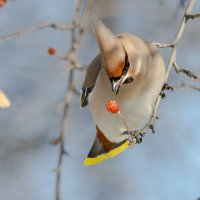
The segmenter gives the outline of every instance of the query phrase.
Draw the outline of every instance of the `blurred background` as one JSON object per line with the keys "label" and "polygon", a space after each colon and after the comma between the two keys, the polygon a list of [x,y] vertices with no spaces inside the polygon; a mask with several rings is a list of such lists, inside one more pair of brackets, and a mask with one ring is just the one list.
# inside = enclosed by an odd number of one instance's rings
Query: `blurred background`
{"label": "blurred background", "polygon": [[[83,160],[91,148],[95,135],[95,128],[88,108],[81,110],[79,104],[79,97],[75,95],[70,109],[66,137],[66,149],[70,154],[64,158],[62,180],[62,199],[79,200],[105,200],[109,199],[118,200],[126,199],[151,200],[196,200],[200,195],[200,133],[199,129],[200,117],[200,92],[190,89],[176,89],[172,92],[166,92],[166,99],[161,102],[159,113],[160,120],[156,123],[156,134],[152,135],[150,130],[141,144],[127,150],[115,158],[91,167],[83,167]],[[59,146],[48,145],[51,139],[57,137],[60,131],[62,112],[60,106],[64,98],[68,73],[66,61],[55,56],[50,57],[47,52],[48,47],[53,47],[60,52],[65,52],[70,48],[70,31],[58,31],[50,29],[46,29],[28,34],[0,45],[0,88],[4,90],[12,102],[12,108],[0,110],[0,200],[18,199],[23,200],[53,200],[55,195],[55,169],[58,158]],[[170,42],[174,37],[183,15],[185,5],[178,0],[105,0],[99,1],[95,0],[92,15],[102,19],[107,26],[116,34],[127,32],[135,34],[146,40],[161,42]],[[39,1],[31,0],[15,0],[7,3],[0,11],[0,36],[5,35],[42,22],[71,23],[76,1],[72,0],[43,0]],[[200,20],[189,21],[178,49],[177,56],[178,64],[194,72],[200,76],[199,58],[200,46]],[[93,35],[90,26],[84,35],[78,55],[79,61],[83,64],[88,64],[99,51]],[[180,84],[182,80],[197,86],[200,85],[183,74],[176,75],[173,69],[168,82],[175,86]],[[79,91],[84,78],[84,72],[76,72],[76,86]],[[161,49],[167,66],[170,49]],[[193,12],[200,12],[200,1],[196,1]]]}

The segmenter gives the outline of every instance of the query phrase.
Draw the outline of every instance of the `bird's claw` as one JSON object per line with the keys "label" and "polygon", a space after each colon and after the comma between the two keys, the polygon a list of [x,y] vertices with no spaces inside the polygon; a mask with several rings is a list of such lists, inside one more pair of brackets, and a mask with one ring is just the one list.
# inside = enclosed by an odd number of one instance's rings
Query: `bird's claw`
{"label": "bird's claw", "polygon": [[161,90],[160,95],[162,99],[165,99],[166,96],[164,92],[165,90],[169,90],[173,91],[173,86],[168,83],[164,83],[164,84]]}
{"label": "bird's claw", "polygon": [[164,92],[162,90],[160,93],[161,98],[164,99],[165,99],[166,96]]}
{"label": "bird's claw", "polygon": [[174,88],[173,87],[173,86],[168,83],[164,83],[163,88],[162,86],[162,91],[167,90],[171,90],[172,92]]}
{"label": "bird's claw", "polygon": [[139,143],[138,144],[142,142],[142,137],[146,134],[141,130],[136,130],[134,131],[125,131],[124,130],[123,135],[128,135],[128,140],[130,144],[130,146],[133,144]]}

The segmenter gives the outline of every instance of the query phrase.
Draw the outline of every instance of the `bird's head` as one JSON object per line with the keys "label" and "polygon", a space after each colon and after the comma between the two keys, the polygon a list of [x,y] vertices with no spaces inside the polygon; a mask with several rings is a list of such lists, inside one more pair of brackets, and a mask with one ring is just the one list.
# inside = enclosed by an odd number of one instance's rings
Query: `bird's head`
{"label": "bird's head", "polygon": [[103,23],[99,21],[95,21],[94,27],[94,31],[99,47],[101,53],[102,61],[102,66],[104,69],[111,83],[112,91],[116,93],[117,94],[122,84],[127,84],[131,83],[134,79],[135,78],[130,75],[131,70],[130,69],[131,64],[129,60],[129,56],[128,53],[124,47],[123,43],[121,41],[120,37],[114,36],[111,32]]}

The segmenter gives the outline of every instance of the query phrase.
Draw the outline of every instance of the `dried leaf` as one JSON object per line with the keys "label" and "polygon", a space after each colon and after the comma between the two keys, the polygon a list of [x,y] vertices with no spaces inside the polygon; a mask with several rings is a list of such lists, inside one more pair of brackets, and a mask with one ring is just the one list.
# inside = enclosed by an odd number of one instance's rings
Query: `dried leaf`
{"label": "dried leaf", "polygon": [[11,106],[11,103],[9,99],[6,95],[1,89],[0,91],[0,108],[7,108]]}

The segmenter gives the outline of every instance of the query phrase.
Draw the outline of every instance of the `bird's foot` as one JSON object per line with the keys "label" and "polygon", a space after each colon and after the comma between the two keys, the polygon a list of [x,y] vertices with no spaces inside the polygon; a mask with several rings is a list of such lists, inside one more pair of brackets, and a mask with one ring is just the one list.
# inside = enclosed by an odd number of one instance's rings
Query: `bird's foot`
{"label": "bird's foot", "polygon": [[173,86],[168,83],[164,83],[164,84],[161,90],[160,95],[162,99],[165,99],[166,96],[164,92],[165,90],[169,90],[173,91]]}
{"label": "bird's foot", "polygon": [[162,90],[160,93],[161,98],[164,99],[165,99],[166,96],[164,92]]}
{"label": "bird's foot", "polygon": [[172,92],[174,88],[173,87],[173,86],[168,83],[164,83],[163,88],[162,86],[162,91],[167,90],[171,90]]}
{"label": "bird's foot", "polygon": [[142,142],[142,137],[146,134],[141,130],[136,130],[134,131],[125,131],[124,130],[123,135],[128,135],[128,139],[129,143],[130,146],[135,144],[138,143],[138,144]]}

